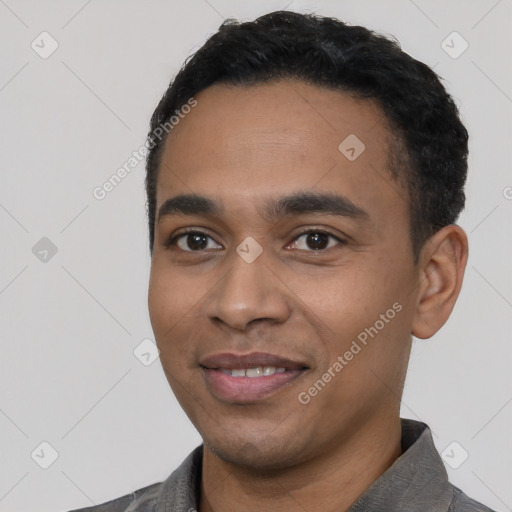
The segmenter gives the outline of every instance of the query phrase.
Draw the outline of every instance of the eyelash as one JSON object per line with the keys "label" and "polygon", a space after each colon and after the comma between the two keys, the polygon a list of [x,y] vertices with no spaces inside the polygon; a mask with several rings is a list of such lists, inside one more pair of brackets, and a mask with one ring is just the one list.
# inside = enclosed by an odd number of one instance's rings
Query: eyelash
{"label": "eyelash", "polygon": [[[164,247],[168,249],[176,245],[176,242],[182,237],[193,234],[202,235],[208,238],[213,239],[211,236],[206,233],[193,228],[189,228],[180,233],[171,237],[164,243]],[[293,242],[308,234],[322,234],[330,237],[336,240],[341,245],[346,245],[347,241],[325,230],[317,228],[311,228],[297,234],[293,240]],[[310,250],[305,252],[320,253],[327,251],[329,249],[318,249],[316,250]],[[182,250],[182,252],[195,253],[200,253],[205,250],[199,250],[195,251],[189,250],[188,251]]]}

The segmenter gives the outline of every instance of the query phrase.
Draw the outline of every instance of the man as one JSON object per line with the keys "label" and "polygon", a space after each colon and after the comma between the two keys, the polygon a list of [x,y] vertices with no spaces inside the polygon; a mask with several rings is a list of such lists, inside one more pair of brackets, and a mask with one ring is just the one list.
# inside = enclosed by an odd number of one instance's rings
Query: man
{"label": "man", "polygon": [[455,106],[434,72],[399,49],[398,44],[359,27],[333,19],[282,11],[268,14],[248,23],[225,22],[174,78],[152,117],[148,143],[146,184],[152,260],[148,304],[163,369],[178,400],[204,441],[168,479],[86,511],[128,512],[269,510],[276,511],[489,511],[450,484],[426,424],[399,418],[400,403],[413,335],[424,340],[435,334],[449,318],[460,290],[468,253],[466,234],[454,223],[464,205],[468,137]]}

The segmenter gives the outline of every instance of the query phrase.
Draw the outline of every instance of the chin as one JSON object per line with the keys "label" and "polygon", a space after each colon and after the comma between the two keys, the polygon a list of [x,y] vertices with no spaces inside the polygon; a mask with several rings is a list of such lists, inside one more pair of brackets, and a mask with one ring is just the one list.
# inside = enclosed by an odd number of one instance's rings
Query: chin
{"label": "chin", "polygon": [[257,435],[251,433],[244,436],[237,435],[227,436],[222,439],[209,439],[203,437],[205,447],[222,460],[227,463],[255,471],[269,471],[282,469],[298,464],[300,456],[303,452],[302,448],[290,445],[290,436],[274,437],[264,435],[259,439]]}

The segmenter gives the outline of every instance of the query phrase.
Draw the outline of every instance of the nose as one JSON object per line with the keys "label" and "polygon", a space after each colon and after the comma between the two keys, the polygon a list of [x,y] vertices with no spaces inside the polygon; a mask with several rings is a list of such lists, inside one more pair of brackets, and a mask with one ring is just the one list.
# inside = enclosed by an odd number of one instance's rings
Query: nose
{"label": "nose", "polygon": [[245,330],[250,323],[262,320],[266,320],[272,323],[283,323],[289,318],[291,310],[285,292],[286,286],[267,265],[261,256],[249,264],[235,252],[229,263],[229,268],[224,278],[215,288],[207,300],[205,311],[208,318],[215,321],[224,323],[237,330]]}

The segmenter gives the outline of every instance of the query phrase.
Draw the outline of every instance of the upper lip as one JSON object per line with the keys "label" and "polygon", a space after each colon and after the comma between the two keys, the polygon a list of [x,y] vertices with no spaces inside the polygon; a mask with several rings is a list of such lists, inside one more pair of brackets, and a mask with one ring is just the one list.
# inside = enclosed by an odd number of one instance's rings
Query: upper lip
{"label": "upper lip", "polygon": [[254,352],[247,354],[221,353],[208,356],[204,358],[200,361],[200,366],[211,369],[246,369],[261,366],[267,366],[279,368],[284,368],[288,370],[309,368],[306,364],[302,362],[293,360],[280,356],[268,353],[258,352]]}

